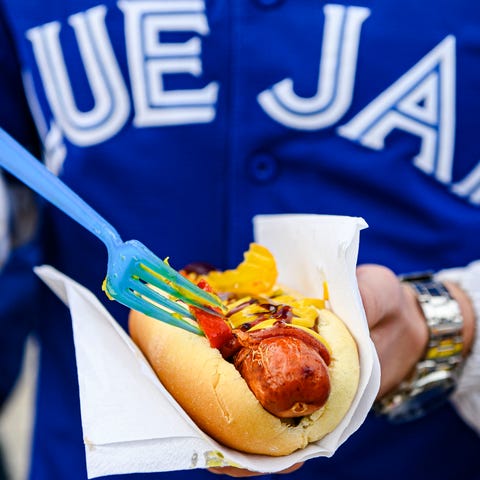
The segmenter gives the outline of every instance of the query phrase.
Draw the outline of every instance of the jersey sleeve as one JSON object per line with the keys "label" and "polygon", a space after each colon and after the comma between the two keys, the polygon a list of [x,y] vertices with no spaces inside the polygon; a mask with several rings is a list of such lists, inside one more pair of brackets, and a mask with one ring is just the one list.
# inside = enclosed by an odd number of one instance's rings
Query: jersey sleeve
{"label": "jersey sleeve", "polygon": [[[0,206],[3,225],[4,254],[0,268],[0,363],[1,367],[0,384],[0,406],[7,397],[16,381],[22,364],[25,342],[35,327],[35,300],[40,283],[32,270],[34,265],[38,264],[40,256],[40,247],[34,234],[18,243],[13,238],[18,227],[13,220],[22,221],[16,214],[24,208],[15,208],[15,198],[26,197],[18,194],[19,190],[23,189],[27,195],[32,195],[26,187],[6,172],[0,172],[3,180],[2,200]],[[0,97],[1,101],[0,116],[0,126],[13,137],[38,157],[40,152],[38,136],[31,116],[23,87],[20,63],[17,57],[7,23],[3,14],[3,6],[0,1]],[[8,244],[9,251],[4,250]]]}

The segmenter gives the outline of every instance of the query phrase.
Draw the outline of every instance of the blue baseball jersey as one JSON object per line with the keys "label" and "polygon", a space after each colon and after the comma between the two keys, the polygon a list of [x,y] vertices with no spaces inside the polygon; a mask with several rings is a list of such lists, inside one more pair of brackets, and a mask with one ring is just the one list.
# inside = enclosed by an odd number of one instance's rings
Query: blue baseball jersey
{"label": "blue baseball jersey", "polygon": [[[359,262],[383,263],[398,273],[465,265],[480,256],[480,148],[477,119],[480,113],[480,10],[474,1],[361,0],[331,3],[311,0],[103,0],[52,1],[0,0],[2,19],[0,25],[0,123],[26,145],[33,145],[31,116],[44,146],[44,163],[118,229],[123,239],[137,238],[177,268],[196,260],[225,268],[237,265],[252,238],[252,216],[270,213],[311,213],[362,216],[370,226],[361,236]],[[100,241],[49,204],[43,205],[41,230],[36,245],[16,252],[0,281],[6,296],[0,303],[1,323],[8,325],[1,356],[11,378],[21,339],[32,323],[41,345],[31,476],[35,480],[86,479],[73,339],[68,311],[54,295],[36,281],[29,267],[39,261],[50,264],[92,290],[125,327],[127,310],[107,300],[100,289],[106,270],[106,250]],[[331,459],[312,459],[289,479],[412,479],[422,471],[429,478],[480,478],[479,456],[480,440],[449,405],[416,422],[395,427],[372,415]],[[218,478],[203,470],[132,476],[127,478],[190,479]]]}

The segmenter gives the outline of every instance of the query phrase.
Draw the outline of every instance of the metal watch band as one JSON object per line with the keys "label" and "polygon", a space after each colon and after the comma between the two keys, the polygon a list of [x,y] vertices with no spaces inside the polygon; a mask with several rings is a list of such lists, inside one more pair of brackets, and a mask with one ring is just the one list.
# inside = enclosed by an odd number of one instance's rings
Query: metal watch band
{"label": "metal watch band", "polygon": [[429,341],[424,355],[418,363],[410,376],[400,384],[398,388],[375,403],[374,410],[378,413],[385,415],[395,422],[407,421],[420,417],[435,406],[442,404],[448,397],[455,387],[462,361],[463,340],[462,336],[463,320],[459,306],[442,283],[435,280],[431,272],[400,277],[402,281],[407,282],[415,290],[419,304],[424,314],[429,332]]}
{"label": "metal watch band", "polygon": [[424,314],[429,331],[429,341],[423,361],[434,360],[439,364],[445,363],[449,366],[453,367],[460,363],[462,359],[463,341],[462,333],[463,323],[463,319],[457,302],[453,299],[448,291],[442,283],[435,280],[431,275],[421,277],[411,277],[403,278],[402,281],[407,281],[416,292],[420,306]]}

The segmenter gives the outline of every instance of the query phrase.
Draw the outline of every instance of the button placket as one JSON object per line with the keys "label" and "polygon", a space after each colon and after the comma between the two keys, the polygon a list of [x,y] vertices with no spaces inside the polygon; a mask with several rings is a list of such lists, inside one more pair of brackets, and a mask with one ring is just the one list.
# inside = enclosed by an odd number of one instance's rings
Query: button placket
{"label": "button placket", "polygon": [[274,156],[270,154],[266,153],[257,153],[250,158],[248,164],[248,171],[251,179],[255,181],[263,183],[270,181],[275,178],[278,172],[278,163]]}
{"label": "button placket", "polygon": [[281,4],[285,0],[253,0],[258,6],[265,7],[275,7]]}

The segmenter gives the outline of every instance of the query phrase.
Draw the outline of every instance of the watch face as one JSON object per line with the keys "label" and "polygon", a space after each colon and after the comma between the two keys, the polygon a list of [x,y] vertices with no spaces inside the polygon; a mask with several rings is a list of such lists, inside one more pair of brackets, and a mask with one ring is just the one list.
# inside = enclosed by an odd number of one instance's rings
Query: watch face
{"label": "watch face", "polygon": [[387,416],[392,423],[402,423],[418,419],[427,413],[443,405],[448,399],[454,389],[455,383],[453,379],[447,379],[437,383],[432,383],[425,389],[413,394],[387,413]]}

